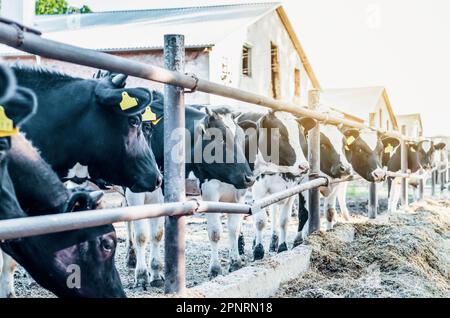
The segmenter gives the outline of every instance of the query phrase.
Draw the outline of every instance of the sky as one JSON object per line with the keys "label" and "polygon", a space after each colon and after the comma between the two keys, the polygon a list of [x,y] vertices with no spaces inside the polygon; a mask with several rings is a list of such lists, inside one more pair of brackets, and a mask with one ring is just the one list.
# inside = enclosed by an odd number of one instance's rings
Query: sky
{"label": "sky", "polygon": [[[414,113],[421,113],[426,136],[450,135],[450,92],[450,1],[445,0],[281,0],[283,5],[296,31],[319,81],[323,88],[339,88],[373,86],[386,86],[394,111],[399,114]],[[251,1],[157,0],[148,1],[140,0],[68,0],[71,5],[87,4],[95,11],[153,8],[237,3]],[[270,2],[262,0],[257,2]]]}

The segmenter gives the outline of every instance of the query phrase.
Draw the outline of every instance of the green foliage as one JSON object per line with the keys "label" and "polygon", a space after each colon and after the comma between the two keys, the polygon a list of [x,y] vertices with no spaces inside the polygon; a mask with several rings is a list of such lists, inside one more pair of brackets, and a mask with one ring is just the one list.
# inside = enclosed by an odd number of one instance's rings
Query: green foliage
{"label": "green foliage", "polygon": [[83,14],[93,12],[87,5],[84,5],[80,8],[69,6],[66,0],[36,0],[36,9],[35,13],[38,15],[51,14],[70,14],[79,13]]}

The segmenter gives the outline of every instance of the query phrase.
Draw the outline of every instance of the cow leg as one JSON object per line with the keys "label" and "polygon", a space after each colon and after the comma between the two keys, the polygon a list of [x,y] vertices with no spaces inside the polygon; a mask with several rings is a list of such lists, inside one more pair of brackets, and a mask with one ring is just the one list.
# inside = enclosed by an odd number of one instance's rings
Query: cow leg
{"label": "cow leg", "polygon": [[332,229],[334,224],[336,212],[336,203],[337,193],[339,188],[337,185],[333,185],[329,196],[324,199],[324,213],[326,217],[326,229],[328,230]]}
{"label": "cow leg", "polygon": [[340,210],[345,221],[349,221],[350,219],[350,215],[347,207],[346,200],[346,196],[348,184],[348,182],[345,182],[338,185],[337,196],[338,201],[340,209]]}
{"label": "cow leg", "polygon": [[133,244],[135,248],[136,254],[135,282],[134,288],[141,288],[145,291],[149,282],[149,276],[147,268],[146,259],[146,249],[150,240],[150,228],[148,219],[133,221],[134,235]]}
{"label": "cow leg", "polygon": [[399,178],[394,178],[391,187],[391,191],[389,199],[388,212],[395,213],[397,210],[398,200],[399,202],[401,191],[401,179]]}
{"label": "cow leg", "polygon": [[264,209],[253,215],[254,222],[256,234],[254,247],[253,250],[254,258],[255,260],[259,260],[263,258],[264,256],[263,235],[263,231],[267,222],[267,214],[266,209]]}
{"label": "cow leg", "polygon": [[[136,249],[135,251],[136,246],[133,241],[134,237],[135,237],[133,225],[135,224],[135,221],[131,222],[127,222],[127,231],[128,241],[127,246],[126,263],[128,268],[135,268],[137,263],[136,254]],[[131,192],[127,187],[125,193],[125,199],[128,206],[137,206],[145,204],[145,193],[135,193]]]}
{"label": "cow leg", "polygon": [[136,267],[136,254],[135,249],[133,245],[132,239],[133,235],[133,222],[129,221],[131,222],[127,222],[127,244],[126,251],[127,249],[126,258],[126,263],[128,268],[133,269]]}
{"label": "cow leg", "polygon": [[1,269],[0,276],[0,298],[15,298],[14,283],[14,274],[16,267],[16,262],[8,255],[2,251],[0,251],[0,260]]}
{"label": "cow leg", "polygon": [[242,260],[239,251],[238,240],[239,234],[241,231],[242,220],[242,216],[237,214],[228,214],[228,230],[230,250],[230,266],[229,271],[232,272],[242,267]]}
{"label": "cow leg", "polygon": [[276,252],[279,244],[279,229],[278,223],[280,204],[275,204],[271,206],[271,226],[272,232],[270,248],[269,247],[270,252]]}
{"label": "cow leg", "polygon": [[306,226],[308,220],[309,214],[308,216],[308,211],[306,208],[306,201],[302,193],[300,193],[299,196],[299,202],[298,223],[299,221],[298,227],[298,231],[295,239],[293,245],[295,247],[302,244],[303,242],[303,231]]}
{"label": "cow leg", "polygon": [[160,253],[160,245],[163,235],[163,222],[164,218],[155,218],[150,220],[150,236],[151,240],[150,257],[150,286],[155,287],[162,287],[164,284],[164,278],[162,274],[162,263]]}
{"label": "cow leg", "polygon": [[278,251],[276,252],[280,253],[288,250],[286,241],[287,237],[287,230],[288,224],[292,209],[295,199],[295,197],[291,197],[285,201],[285,204],[283,204],[280,216],[280,244],[278,247]]}
{"label": "cow leg", "polygon": [[221,216],[220,214],[212,213],[208,213],[207,216],[207,221],[208,235],[210,243],[211,249],[211,257],[208,275],[210,278],[214,278],[222,273],[221,267],[219,259],[218,245],[222,231]]}

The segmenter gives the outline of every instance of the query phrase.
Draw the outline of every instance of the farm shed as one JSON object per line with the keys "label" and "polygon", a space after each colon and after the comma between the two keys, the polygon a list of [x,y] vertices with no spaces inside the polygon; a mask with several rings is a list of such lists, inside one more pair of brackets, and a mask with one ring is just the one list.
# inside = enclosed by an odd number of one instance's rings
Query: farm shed
{"label": "farm shed", "polygon": [[386,89],[383,87],[365,87],[361,88],[325,89],[321,97],[324,104],[343,114],[345,118],[370,125],[371,127],[391,131],[398,131],[400,127],[398,123],[388,96]]}
{"label": "farm shed", "polygon": [[[256,3],[250,4],[224,5],[198,7],[105,12],[77,15],[34,16],[32,26],[43,32],[43,37],[69,44],[100,51],[163,67],[163,34],[184,33],[186,40],[186,72],[195,73],[198,77],[272,97],[295,102],[303,105],[307,105],[307,90],[320,87],[297,36],[282,6],[278,3]],[[30,55],[2,45],[0,49],[0,56],[11,61],[20,60],[56,68],[72,75],[90,77],[95,71],[94,69]],[[187,103],[223,104],[238,103],[227,99],[198,92],[186,96]],[[159,89],[163,88],[162,84],[152,83],[134,78],[128,82],[132,86],[144,85]],[[11,15],[17,19],[24,16],[21,11],[26,0],[14,1],[16,12],[9,10]],[[29,16],[24,22],[30,23]]]}
{"label": "farm shed", "polygon": [[417,113],[418,114],[412,114],[396,115],[397,119],[400,126],[406,126],[406,135],[412,138],[416,138],[418,139],[423,137],[423,126],[422,122],[421,115]]}

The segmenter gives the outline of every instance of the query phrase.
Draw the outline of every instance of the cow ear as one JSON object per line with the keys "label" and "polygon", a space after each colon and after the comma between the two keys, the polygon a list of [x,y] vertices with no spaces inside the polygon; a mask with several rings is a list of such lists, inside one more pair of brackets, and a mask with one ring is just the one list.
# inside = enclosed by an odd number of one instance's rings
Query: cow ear
{"label": "cow ear", "polygon": [[0,65],[0,103],[3,103],[12,98],[14,93],[16,89],[16,79],[11,70],[7,67],[1,64]]}
{"label": "cow ear", "polygon": [[98,84],[95,91],[96,97],[99,104],[110,107],[115,111],[125,116],[132,116],[143,113],[145,107],[152,103],[152,94],[149,90],[142,88],[136,88],[114,89],[109,88],[104,85]]}
{"label": "cow ear", "polygon": [[390,137],[386,137],[382,139],[383,146],[385,150],[385,153],[391,153],[400,143],[399,139],[397,138]]}
{"label": "cow ear", "polygon": [[442,142],[440,143],[439,143],[435,145],[434,146],[435,150],[443,150],[446,146],[446,144]]}
{"label": "cow ear", "polygon": [[241,113],[243,112],[235,111],[234,113],[233,111],[231,115],[233,120],[234,120],[243,114]]}
{"label": "cow ear", "polygon": [[408,146],[409,144],[409,149],[413,152],[417,152],[418,148],[418,144],[416,143],[409,143]]}
{"label": "cow ear", "polygon": [[9,100],[6,104],[0,106],[0,136],[3,137],[12,135],[16,133],[19,126],[25,122],[36,112],[37,106],[37,99],[34,93],[30,90],[25,88],[19,87],[16,92],[13,98]]}
{"label": "cow ear", "polygon": [[305,132],[305,134],[311,130],[312,128],[316,127],[317,123],[314,119],[306,117],[304,117],[302,118],[297,120],[300,125],[304,128]]}
{"label": "cow ear", "polygon": [[343,131],[343,132],[345,143],[345,144],[347,147],[352,145],[356,140],[359,137],[360,133],[358,129],[350,128]]}
{"label": "cow ear", "polygon": [[255,122],[248,120],[244,120],[246,121],[239,122],[238,124],[244,131],[244,132],[248,129],[252,128],[256,130],[257,130],[257,124]]}

